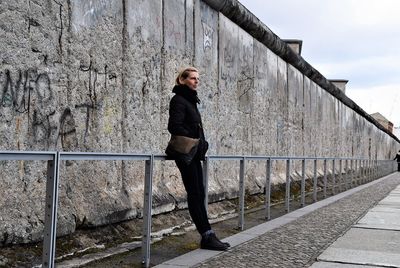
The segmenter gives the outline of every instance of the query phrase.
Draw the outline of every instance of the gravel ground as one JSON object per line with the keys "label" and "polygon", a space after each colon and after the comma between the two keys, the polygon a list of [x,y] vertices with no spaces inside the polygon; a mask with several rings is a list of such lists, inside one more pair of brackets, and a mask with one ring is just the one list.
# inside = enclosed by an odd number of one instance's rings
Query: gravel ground
{"label": "gravel ground", "polygon": [[304,216],[288,224],[278,228],[246,243],[233,248],[195,267],[283,267],[287,268],[292,267],[308,267],[315,261],[317,256],[340,236],[344,234],[349,228],[373,206],[383,198],[400,183],[400,173],[394,173],[381,182],[364,189],[354,194]]}

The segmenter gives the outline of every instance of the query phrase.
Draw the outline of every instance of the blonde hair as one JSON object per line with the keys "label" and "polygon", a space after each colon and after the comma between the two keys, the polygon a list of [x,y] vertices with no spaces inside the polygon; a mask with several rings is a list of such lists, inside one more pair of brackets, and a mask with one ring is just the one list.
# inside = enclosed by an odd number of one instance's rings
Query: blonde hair
{"label": "blonde hair", "polygon": [[179,72],[179,73],[175,80],[176,85],[180,85],[181,84],[180,82],[181,78],[183,80],[187,78],[191,72],[197,72],[198,74],[198,70],[194,67],[187,67],[183,69]]}

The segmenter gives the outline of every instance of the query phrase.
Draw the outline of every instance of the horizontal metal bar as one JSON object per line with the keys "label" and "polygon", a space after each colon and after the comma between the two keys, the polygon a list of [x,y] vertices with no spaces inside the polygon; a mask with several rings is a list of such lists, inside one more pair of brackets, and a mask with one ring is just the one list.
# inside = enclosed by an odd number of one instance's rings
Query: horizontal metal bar
{"label": "horizontal metal bar", "polygon": [[[152,154],[140,154],[118,153],[109,153],[87,152],[60,152],[60,160],[149,160]],[[368,160],[368,158],[334,157],[324,157],[280,156],[263,156],[241,155],[211,155],[207,156],[209,160],[241,160],[245,158],[247,160],[298,160],[349,160]],[[0,151],[0,160],[52,160],[57,152],[39,151]],[[154,160],[167,160],[167,156],[162,154],[154,155]],[[394,160],[389,159],[387,160],[373,160],[380,162],[394,162]]]}
{"label": "horizontal metal bar", "polygon": [[154,155],[154,160],[166,160],[170,160],[166,158],[168,157],[165,155]]}
{"label": "horizontal metal bar", "polygon": [[[352,160],[350,159],[357,160],[364,160],[367,158],[361,158],[339,157],[313,157],[291,156],[263,156],[243,155],[210,155],[208,156],[210,160],[240,160],[244,158],[246,158],[246,160],[267,160],[271,159],[272,160],[304,160],[302,159],[311,160],[334,160],[332,159],[339,160],[347,160],[345,159]],[[385,160],[380,160],[383,161],[387,161]]]}
{"label": "horizontal metal bar", "polygon": [[102,153],[80,152],[60,152],[60,160],[114,160],[150,160],[151,158],[151,154],[138,154],[116,153]]}
{"label": "horizontal metal bar", "polygon": [[0,151],[0,160],[47,160],[52,160],[55,158],[56,152],[38,151]]}
{"label": "horizontal metal bar", "polygon": [[241,160],[246,157],[242,156],[226,155],[211,155],[207,156],[209,160]]}

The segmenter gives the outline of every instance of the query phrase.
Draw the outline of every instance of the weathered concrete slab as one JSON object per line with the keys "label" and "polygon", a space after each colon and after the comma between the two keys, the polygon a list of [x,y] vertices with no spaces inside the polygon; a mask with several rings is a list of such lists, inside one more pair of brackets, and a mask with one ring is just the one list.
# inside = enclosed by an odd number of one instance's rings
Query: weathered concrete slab
{"label": "weathered concrete slab", "polygon": [[400,211],[400,195],[398,192],[399,186],[388,195],[388,196],[379,202],[377,206],[370,210],[354,227],[370,228],[392,230],[400,230],[400,219],[399,215]]}
{"label": "weathered concrete slab", "polygon": [[382,205],[378,204],[378,205],[371,209],[370,211],[379,212],[387,212],[396,213],[400,213],[400,207],[394,206]]}
{"label": "weathered concrete slab", "polygon": [[400,207],[400,198],[396,196],[393,195],[392,197],[391,195],[385,198],[381,201],[378,203],[381,205],[389,205],[393,206]]}
{"label": "weathered concrete slab", "polygon": [[400,194],[400,187],[398,187],[394,189],[391,193],[392,194],[397,194],[395,193]]}
{"label": "weathered concrete slab", "polygon": [[372,228],[377,229],[396,230],[400,230],[400,217],[398,213],[388,212],[374,211],[370,211],[354,226],[357,227]]}
{"label": "weathered concrete slab", "polygon": [[379,268],[380,266],[362,265],[357,265],[341,263],[329,262],[317,262],[308,268],[337,268],[335,267],[342,268]]}
{"label": "weathered concrete slab", "polygon": [[400,204],[395,202],[385,202],[383,203],[379,203],[378,205],[384,206],[389,208],[390,207],[396,209],[396,208],[400,208]]}
{"label": "weathered concrete slab", "polygon": [[220,251],[215,251],[198,249],[196,250],[178,257],[170,260],[159,265],[155,266],[156,267],[191,267],[205,260],[213,257],[221,253]]}
{"label": "weathered concrete slab", "polygon": [[335,242],[323,253],[317,259],[321,261],[339,262],[355,264],[384,266],[395,267],[400,267],[400,232],[395,231],[383,230],[353,228]]}

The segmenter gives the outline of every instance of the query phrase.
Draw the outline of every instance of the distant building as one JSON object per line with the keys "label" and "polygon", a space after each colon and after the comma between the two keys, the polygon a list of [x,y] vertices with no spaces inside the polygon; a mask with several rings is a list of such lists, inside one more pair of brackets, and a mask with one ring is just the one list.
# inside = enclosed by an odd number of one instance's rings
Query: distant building
{"label": "distant building", "polygon": [[346,93],[346,84],[347,84],[349,80],[343,79],[329,79],[329,81],[344,93]]}
{"label": "distant building", "polygon": [[393,133],[393,123],[391,122],[382,115],[381,114],[377,112],[378,113],[374,113],[370,115],[376,120],[391,133]]}

